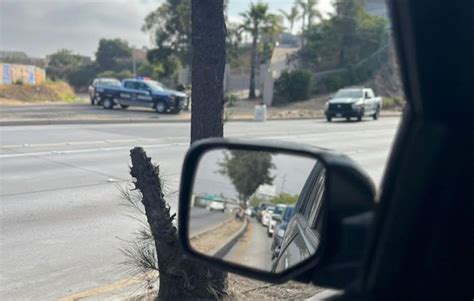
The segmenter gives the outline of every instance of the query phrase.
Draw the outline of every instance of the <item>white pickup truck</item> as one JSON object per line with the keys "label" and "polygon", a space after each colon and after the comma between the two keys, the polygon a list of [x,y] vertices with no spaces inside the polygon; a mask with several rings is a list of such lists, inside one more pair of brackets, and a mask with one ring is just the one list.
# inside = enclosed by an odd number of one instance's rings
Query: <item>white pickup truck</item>
{"label": "white pickup truck", "polygon": [[325,105],[325,115],[328,122],[331,122],[333,118],[345,118],[348,120],[353,117],[360,121],[366,116],[369,116],[376,120],[378,119],[382,105],[382,97],[375,97],[371,88],[355,87],[353,88],[348,88],[340,89]]}

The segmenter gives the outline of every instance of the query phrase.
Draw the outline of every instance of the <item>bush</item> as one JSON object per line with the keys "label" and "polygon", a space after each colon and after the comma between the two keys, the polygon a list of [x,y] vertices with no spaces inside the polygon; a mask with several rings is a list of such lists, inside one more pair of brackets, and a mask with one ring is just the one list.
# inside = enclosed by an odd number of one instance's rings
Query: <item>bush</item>
{"label": "bush", "polygon": [[238,99],[237,95],[233,94],[227,94],[225,98],[225,103],[226,103],[228,107],[233,107],[237,103]]}
{"label": "bush", "polygon": [[383,108],[388,109],[402,109],[404,106],[405,102],[403,98],[401,97],[383,97]]}
{"label": "bush", "polygon": [[131,78],[133,77],[133,73],[131,71],[127,70],[124,70],[120,71],[120,72],[116,74],[116,78],[118,78],[120,80],[127,78]]}
{"label": "bush", "polygon": [[284,71],[281,75],[275,82],[274,103],[275,105],[282,104],[304,100],[309,98],[312,91],[313,75],[310,71],[306,70],[295,70],[290,72]]}
{"label": "bush", "polygon": [[106,71],[104,71],[97,74],[97,78],[114,78],[116,77],[116,73],[114,71],[108,70]]}
{"label": "bush", "polygon": [[75,70],[68,74],[67,79],[70,84],[77,90],[75,91],[86,91],[88,85],[91,84],[92,80],[96,77],[97,71],[97,66],[94,64],[90,64],[86,65],[82,65]]}

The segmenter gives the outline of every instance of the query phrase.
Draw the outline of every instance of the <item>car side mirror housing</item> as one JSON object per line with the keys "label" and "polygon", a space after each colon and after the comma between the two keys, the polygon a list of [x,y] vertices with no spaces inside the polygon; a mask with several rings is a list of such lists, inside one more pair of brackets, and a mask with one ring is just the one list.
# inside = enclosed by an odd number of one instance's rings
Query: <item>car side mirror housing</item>
{"label": "car side mirror housing", "polygon": [[[344,287],[353,281],[361,265],[374,207],[375,187],[367,174],[354,162],[346,156],[336,152],[303,145],[280,142],[255,142],[231,139],[211,138],[194,143],[188,151],[184,160],[180,185],[178,231],[183,250],[188,256],[223,270],[268,282],[279,283],[292,279],[337,288]],[[294,216],[289,220],[279,245],[273,245],[271,237],[280,233],[275,233],[270,220],[277,215],[249,217],[244,214],[245,209],[264,203],[274,207],[294,205]],[[205,211],[211,201],[216,209],[221,201],[228,208],[236,208],[231,212]]]}

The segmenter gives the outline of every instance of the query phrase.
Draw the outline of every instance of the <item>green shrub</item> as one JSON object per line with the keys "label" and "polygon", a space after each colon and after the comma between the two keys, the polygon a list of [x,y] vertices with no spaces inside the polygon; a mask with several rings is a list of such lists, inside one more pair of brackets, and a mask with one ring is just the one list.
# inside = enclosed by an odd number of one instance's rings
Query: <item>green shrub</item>
{"label": "green shrub", "polygon": [[336,91],[341,88],[351,85],[352,81],[350,72],[346,71],[340,71],[342,72],[333,73],[322,76],[315,80],[313,85],[314,87],[313,94],[323,94],[332,92]]}
{"label": "green shrub", "polygon": [[227,94],[225,98],[225,104],[226,102],[228,107],[233,107],[237,103],[238,99],[237,95],[233,94]]}
{"label": "green shrub", "polygon": [[131,71],[124,69],[126,70],[123,70],[117,73],[116,76],[117,79],[122,80],[126,78],[131,78],[133,77],[133,73]]}
{"label": "green shrub", "polygon": [[98,74],[97,73],[97,78],[115,78],[116,76],[116,72],[109,70],[105,71],[104,71]]}
{"label": "green shrub", "polygon": [[281,75],[275,82],[274,87],[274,104],[276,105],[308,99],[311,96],[313,79],[313,75],[310,71],[306,70],[295,70],[290,72],[284,71]]}
{"label": "green shrub", "polygon": [[405,102],[403,98],[401,97],[383,97],[383,107],[386,109],[399,109],[404,107]]}

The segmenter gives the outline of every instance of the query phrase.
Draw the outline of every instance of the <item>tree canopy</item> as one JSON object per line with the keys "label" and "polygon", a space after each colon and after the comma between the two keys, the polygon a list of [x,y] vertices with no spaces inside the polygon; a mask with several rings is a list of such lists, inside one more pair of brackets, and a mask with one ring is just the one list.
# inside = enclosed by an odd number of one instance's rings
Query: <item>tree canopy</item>
{"label": "tree canopy", "polygon": [[334,16],[310,27],[306,33],[306,42],[300,53],[302,60],[308,63],[308,66],[316,71],[321,71],[326,69],[345,68],[358,63],[386,45],[388,40],[388,23],[386,18],[371,15],[367,13],[361,3],[356,0],[336,0],[335,5],[336,11]]}
{"label": "tree canopy", "polygon": [[82,63],[91,62],[84,57],[74,53],[70,50],[66,49],[61,49],[56,52],[48,56],[48,63],[46,71],[49,77],[54,80],[59,79],[67,79],[68,75],[78,68]]}
{"label": "tree canopy", "polygon": [[131,48],[126,41],[119,39],[108,39],[102,38],[99,42],[98,49],[96,53],[96,61],[99,66],[102,70],[117,70],[118,66],[120,62],[127,61],[131,62],[132,52]]}
{"label": "tree canopy", "polygon": [[179,59],[183,65],[191,65],[192,58],[191,35],[191,0],[167,0],[162,4],[146,16],[142,27],[142,31],[150,33],[153,43],[155,47],[148,59],[151,63],[158,63],[172,60]]}
{"label": "tree canopy", "polygon": [[219,163],[220,168],[218,172],[228,177],[234,186],[239,196],[239,199],[246,204],[247,200],[254,194],[260,185],[265,184],[272,184],[274,179],[271,175],[271,171],[274,167],[271,153],[266,152],[244,151],[235,150],[225,154],[223,161]]}

